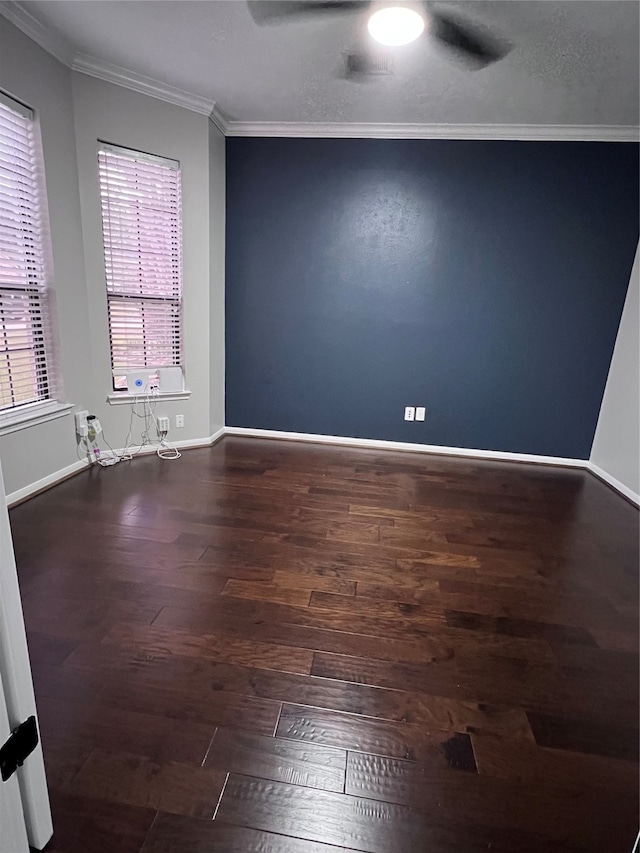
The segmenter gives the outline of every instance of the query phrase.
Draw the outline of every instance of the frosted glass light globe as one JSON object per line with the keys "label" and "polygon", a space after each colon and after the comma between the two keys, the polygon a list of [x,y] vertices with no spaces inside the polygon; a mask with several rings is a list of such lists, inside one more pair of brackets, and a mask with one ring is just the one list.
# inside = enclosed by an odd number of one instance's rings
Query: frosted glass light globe
{"label": "frosted glass light globe", "polygon": [[388,46],[398,46],[410,43],[418,38],[424,30],[425,22],[422,16],[415,10],[399,5],[381,9],[372,14],[368,22],[368,29],[370,34],[376,41]]}

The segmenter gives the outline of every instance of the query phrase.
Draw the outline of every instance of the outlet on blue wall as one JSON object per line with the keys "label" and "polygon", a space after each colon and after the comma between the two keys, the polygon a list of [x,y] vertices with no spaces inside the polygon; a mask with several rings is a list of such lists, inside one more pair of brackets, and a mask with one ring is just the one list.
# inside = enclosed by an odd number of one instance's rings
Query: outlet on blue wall
{"label": "outlet on blue wall", "polygon": [[[229,138],[227,142],[226,421],[228,425],[571,457],[588,459],[638,238],[638,146],[628,143],[595,143]],[[406,405],[427,406],[425,423],[403,421]]]}

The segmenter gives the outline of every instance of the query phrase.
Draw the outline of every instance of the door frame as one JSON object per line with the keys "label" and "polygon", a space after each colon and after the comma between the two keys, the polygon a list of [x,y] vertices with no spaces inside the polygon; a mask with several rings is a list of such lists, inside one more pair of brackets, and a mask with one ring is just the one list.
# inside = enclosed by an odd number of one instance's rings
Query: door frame
{"label": "door frame", "polygon": [[[27,853],[29,848],[19,785],[17,776],[13,775],[5,782],[0,782],[0,849],[0,853]],[[0,743],[4,743],[10,735],[10,727],[7,712],[2,681],[0,676]]]}
{"label": "door frame", "polygon": [[[10,728],[14,728],[31,716],[37,714],[13,544],[3,479],[0,464],[0,676],[3,686]],[[52,822],[41,742],[17,772],[29,844],[37,850],[42,850],[53,834]]]}

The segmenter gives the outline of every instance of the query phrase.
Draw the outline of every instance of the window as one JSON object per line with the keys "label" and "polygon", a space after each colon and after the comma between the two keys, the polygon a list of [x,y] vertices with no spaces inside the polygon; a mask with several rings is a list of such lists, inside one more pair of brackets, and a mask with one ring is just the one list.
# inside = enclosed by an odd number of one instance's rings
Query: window
{"label": "window", "polygon": [[0,93],[0,413],[38,402],[50,400],[54,397],[54,378],[52,374],[49,293],[51,273],[48,251],[48,233],[46,227],[46,203],[41,159],[36,138],[36,127],[32,111]]}
{"label": "window", "polygon": [[182,235],[180,170],[177,162],[101,143],[99,151],[99,171],[111,355],[114,390],[126,389],[126,372],[182,365],[181,352]]}

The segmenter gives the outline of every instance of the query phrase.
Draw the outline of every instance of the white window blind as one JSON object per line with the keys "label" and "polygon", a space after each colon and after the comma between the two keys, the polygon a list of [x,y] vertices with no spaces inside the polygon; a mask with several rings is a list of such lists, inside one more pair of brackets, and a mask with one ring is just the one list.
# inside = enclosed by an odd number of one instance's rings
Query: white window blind
{"label": "white window blind", "polygon": [[180,169],[176,162],[102,143],[99,152],[99,171],[112,368],[115,389],[125,388],[127,371],[181,365],[182,229]]}
{"label": "white window blind", "polygon": [[45,229],[46,204],[41,159],[35,136],[36,130],[32,111],[0,93],[0,412],[51,399],[54,395],[54,378],[51,371],[51,342],[48,292],[51,270],[46,251],[48,235]]}

